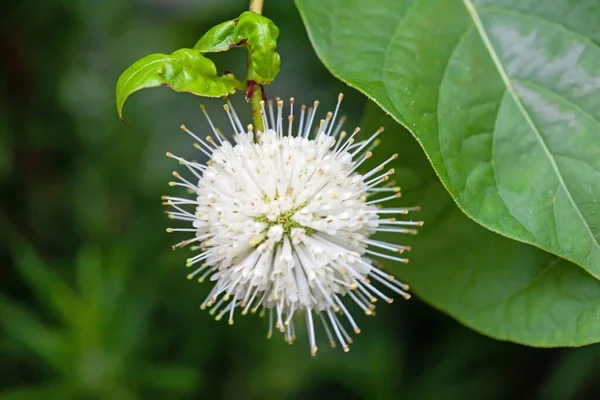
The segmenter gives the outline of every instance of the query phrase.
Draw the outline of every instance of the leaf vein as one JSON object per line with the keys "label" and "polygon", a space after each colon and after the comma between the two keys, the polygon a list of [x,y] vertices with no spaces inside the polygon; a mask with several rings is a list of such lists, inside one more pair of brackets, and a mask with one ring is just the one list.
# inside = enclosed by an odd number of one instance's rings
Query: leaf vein
{"label": "leaf vein", "polygon": [[512,80],[524,84],[524,86],[530,86],[551,96],[576,109],[586,116],[600,125],[600,120],[594,115],[573,101],[565,97],[559,93],[552,89],[542,85],[535,81],[518,78],[512,78]]}
{"label": "leaf vein", "polygon": [[556,175],[559,182],[566,194],[568,199],[591,239],[593,246],[600,250],[600,243],[593,233],[590,227],[573,198],[571,193],[567,187],[561,172],[543,137],[529,114],[512,84],[511,80],[504,68],[500,59],[493,46],[476,9],[471,0],[462,0],[472,20],[500,76],[506,87],[508,92],[526,121],[532,132],[535,136],[547,157],[550,164]]}

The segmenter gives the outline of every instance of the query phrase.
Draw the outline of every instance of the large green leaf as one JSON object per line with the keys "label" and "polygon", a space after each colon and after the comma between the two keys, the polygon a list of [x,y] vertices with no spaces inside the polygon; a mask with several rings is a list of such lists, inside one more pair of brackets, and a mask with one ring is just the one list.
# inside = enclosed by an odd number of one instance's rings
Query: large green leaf
{"label": "large green leaf", "polygon": [[459,206],[471,217],[487,228],[512,238],[535,245],[577,263],[596,277],[600,277],[600,109],[600,2],[571,0],[538,1],[534,0],[372,0],[296,0],[317,54],[334,75],[362,91],[411,131],[422,146],[445,186]]}
{"label": "large green leaf", "polygon": [[218,77],[216,67],[212,61],[202,55],[199,51],[191,49],[180,49],[170,54],[152,54],[142,58],[126,69],[119,78],[116,89],[116,102],[119,115],[122,119],[122,109],[127,97],[136,91],[145,88],[163,86],[167,86],[178,92],[188,92],[199,96],[212,97],[219,97],[234,93],[236,89],[244,89],[243,85],[234,78],[231,73]]}
{"label": "large green leaf", "polygon": [[[373,131],[380,125],[386,126],[387,146],[397,148],[400,156],[392,167],[396,170],[395,180],[403,187],[403,195],[396,205],[408,206],[419,205],[423,211],[410,217],[425,221],[418,235],[412,238],[393,235],[386,237],[386,241],[411,245],[410,263],[406,265],[387,265],[388,269],[410,285],[416,294],[437,308],[446,312],[471,328],[495,338],[536,346],[576,346],[600,341],[600,282],[572,263],[529,245],[515,241],[489,231],[466,217],[455,204],[438,179],[418,145],[408,133],[372,104],[363,124],[363,131]],[[390,155],[388,150],[376,148],[372,163],[377,163]]]}

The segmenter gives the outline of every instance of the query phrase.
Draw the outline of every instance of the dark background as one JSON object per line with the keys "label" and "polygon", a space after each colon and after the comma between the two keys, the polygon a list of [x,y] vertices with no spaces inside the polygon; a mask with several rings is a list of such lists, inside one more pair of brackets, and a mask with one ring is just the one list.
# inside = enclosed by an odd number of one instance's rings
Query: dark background
{"label": "dark background", "polygon": [[[266,322],[256,317],[238,317],[232,327],[197,309],[209,287],[185,280],[185,249],[173,253],[169,246],[183,238],[164,233],[169,221],[164,217],[159,196],[169,191],[170,172],[177,166],[163,155],[168,150],[184,156],[193,154],[190,140],[177,129],[181,122],[202,133],[207,127],[197,106],[203,101],[222,127],[226,127],[220,102],[157,89],[133,95],[124,109],[128,125],[119,123],[114,104],[114,86],[121,71],[145,54],[190,47],[212,25],[235,17],[247,8],[247,1],[194,0],[27,0],[4,3],[0,15],[0,234],[0,399],[266,399],[326,398],[331,399],[592,399],[600,397],[598,345],[577,349],[535,349],[482,337],[416,299],[383,307],[375,318],[359,317],[363,331],[348,355],[321,344],[318,357],[312,358],[301,331],[297,343],[290,347],[280,336],[265,340]],[[267,94],[309,102],[319,99],[330,108],[340,90],[346,93],[344,109],[352,124],[359,122],[366,99],[333,79],[316,58],[292,1],[266,0],[265,14],[280,27],[279,51],[282,58],[282,72]],[[243,49],[213,57],[221,72],[229,68],[243,79],[245,58]],[[249,115],[238,94],[234,100],[245,116]]]}

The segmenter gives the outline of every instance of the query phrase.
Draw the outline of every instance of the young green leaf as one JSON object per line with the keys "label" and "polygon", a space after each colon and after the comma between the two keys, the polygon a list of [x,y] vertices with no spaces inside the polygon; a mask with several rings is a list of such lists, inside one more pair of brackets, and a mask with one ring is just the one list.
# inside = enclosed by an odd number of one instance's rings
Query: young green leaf
{"label": "young green leaf", "polygon": [[249,72],[248,79],[260,84],[268,84],[272,82],[280,71],[280,56],[276,51],[279,29],[271,20],[261,15],[249,11],[241,14],[239,18],[219,24],[207,32],[196,44],[193,48],[204,53],[226,51],[233,47],[247,46],[249,51]]}
{"label": "young green leaf", "polygon": [[532,0],[511,1],[501,0],[376,0],[368,2],[355,0],[296,0],[317,54],[334,75],[362,91],[409,129],[423,147],[446,188],[460,207],[477,222],[498,233],[542,248],[576,263],[596,277],[600,277],[600,178],[600,141],[597,136],[600,129],[600,3],[563,0],[541,2]]}
{"label": "young green leaf", "polygon": [[180,49],[170,54],[151,54],[139,60],[124,71],[117,82],[116,95],[116,104],[119,115],[122,119],[122,109],[126,99],[134,92],[144,88],[166,86],[178,92],[188,92],[199,96],[210,97],[219,97],[233,93],[237,90],[243,89],[243,85],[230,74],[218,76],[216,68],[213,62],[203,56],[199,51],[191,49]]}
{"label": "young green leaf", "polygon": [[[413,292],[424,300],[473,329],[495,338],[540,347],[577,346],[600,342],[600,282],[574,264],[529,245],[503,237],[480,226],[464,215],[444,189],[419,146],[408,133],[371,102],[362,125],[364,132],[373,131],[382,124],[386,127],[382,147],[399,149],[399,158],[388,165],[396,170],[395,178],[402,187],[402,198],[397,200],[397,206],[420,205],[422,211],[415,217],[425,222],[418,235],[405,241],[412,246],[409,265],[386,265],[389,271],[411,286]],[[374,167],[390,155],[384,150],[376,149],[370,163]],[[382,235],[382,240],[394,242],[395,237]]]}
{"label": "young green leaf", "polygon": [[235,29],[238,22],[238,20],[230,20],[217,25],[212,28],[201,37],[194,47],[195,50],[198,50],[203,53],[222,52],[242,44],[237,44],[242,40],[239,39]]}

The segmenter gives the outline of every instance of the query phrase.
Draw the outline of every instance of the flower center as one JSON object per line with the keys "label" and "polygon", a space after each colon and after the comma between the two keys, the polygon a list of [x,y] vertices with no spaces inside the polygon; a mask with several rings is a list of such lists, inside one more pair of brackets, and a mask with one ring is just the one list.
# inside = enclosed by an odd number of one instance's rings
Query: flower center
{"label": "flower center", "polygon": [[297,228],[310,229],[301,225],[297,222],[292,219],[293,215],[302,207],[298,207],[287,212],[278,214],[274,219],[264,214],[255,218],[255,221],[268,224],[267,230],[274,225],[281,225],[283,228],[285,234],[289,235],[292,228]]}
{"label": "flower center", "polygon": [[[301,204],[284,211],[281,210],[282,203],[289,199],[280,198],[270,199],[265,193],[262,198],[266,205],[273,207],[275,209],[254,218],[256,222],[267,224],[261,235],[259,235],[260,240],[255,242],[256,247],[267,240],[267,232],[273,227],[280,227],[282,230],[282,235],[278,237],[286,236],[291,237],[292,235],[292,230],[299,228],[303,230],[305,234],[310,234],[316,231],[299,223],[292,217],[300,210],[307,205],[307,202]],[[280,238],[277,242],[281,240]]]}

